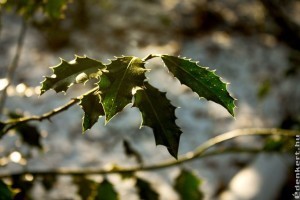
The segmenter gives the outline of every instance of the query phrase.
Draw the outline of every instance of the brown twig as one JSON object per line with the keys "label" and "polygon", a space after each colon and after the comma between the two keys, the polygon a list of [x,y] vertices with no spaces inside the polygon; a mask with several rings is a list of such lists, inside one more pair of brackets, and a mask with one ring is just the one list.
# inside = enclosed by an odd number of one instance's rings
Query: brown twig
{"label": "brown twig", "polygon": [[227,153],[258,153],[264,151],[261,149],[240,149],[234,148],[228,149],[224,149],[207,152],[210,148],[215,146],[221,143],[232,139],[240,136],[255,135],[277,135],[293,137],[293,136],[300,135],[300,132],[298,131],[279,129],[257,128],[251,128],[247,129],[239,129],[225,133],[210,139],[205,142],[201,145],[194,151],[186,154],[182,156],[177,160],[164,161],[157,164],[150,165],[146,166],[128,167],[127,168],[117,167],[110,169],[80,169],[76,170],[72,169],[58,169],[42,171],[43,170],[31,170],[16,172],[9,173],[0,175],[0,178],[9,177],[13,175],[18,175],[31,174],[35,176],[56,175],[66,175],[79,176],[95,174],[108,174],[119,173],[117,174],[131,173],[139,171],[148,171],[162,169],[174,166],[200,158]]}
{"label": "brown twig", "polygon": [[32,121],[42,121],[46,119],[48,119],[48,121],[51,117],[64,111],[76,104],[78,102],[79,102],[82,97],[82,96],[93,93],[94,92],[99,88],[97,87],[95,87],[84,94],[78,97],[71,100],[64,105],[54,109],[39,116],[21,117],[23,118],[14,119],[3,122],[1,123],[5,125],[4,129],[2,130],[2,134],[0,137],[2,136],[10,130],[19,125],[19,124],[26,123]]}

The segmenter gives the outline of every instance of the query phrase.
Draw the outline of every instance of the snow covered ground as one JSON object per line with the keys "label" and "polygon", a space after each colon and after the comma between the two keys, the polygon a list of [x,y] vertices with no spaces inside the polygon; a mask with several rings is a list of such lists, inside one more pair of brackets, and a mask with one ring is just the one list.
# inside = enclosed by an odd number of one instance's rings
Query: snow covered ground
{"label": "snow covered ground", "polygon": [[[179,55],[197,60],[199,64],[215,70],[226,82],[230,82],[229,89],[232,95],[238,99],[235,120],[230,116],[224,108],[212,102],[198,99],[197,95],[169,75],[160,62],[154,61],[146,65],[153,70],[147,74],[152,84],[167,92],[167,97],[172,100],[173,105],[180,107],[176,110],[177,122],[183,130],[180,143],[179,154],[183,154],[193,150],[204,141],[214,136],[236,128],[259,127],[278,127],[288,112],[299,112],[300,88],[296,86],[299,82],[299,76],[286,79],[282,78],[289,65],[289,49],[270,35],[260,34],[245,35],[237,32],[229,33],[222,30],[204,34],[184,35],[178,31],[180,28],[193,27],[194,18],[183,14],[189,11],[193,1],[159,1],[160,3],[133,0],[123,1],[112,0],[89,7],[91,24],[85,30],[76,29],[71,32],[69,44],[57,51],[51,51],[46,47],[44,36],[31,25],[27,31],[24,47],[13,86],[9,88],[6,108],[10,110],[18,109],[30,114],[41,114],[65,103],[71,98],[81,94],[86,90],[80,86],[73,87],[67,96],[50,91],[38,98],[38,87],[44,75],[50,75],[49,67],[59,63],[59,57],[72,61],[74,54],[85,55],[108,63],[107,59],[122,55],[131,55],[143,57],[150,53]],[[11,133],[0,140],[0,150],[1,156],[15,148],[22,154],[31,152],[33,156],[26,161],[26,165],[7,160],[5,166],[1,167],[1,172],[22,170],[25,166],[29,169],[46,169],[66,167],[71,168],[99,168],[114,164],[122,166],[135,166],[135,160],[125,156],[122,144],[123,139],[128,140],[143,156],[146,165],[172,158],[163,146],[155,146],[154,138],[150,129],[146,128],[139,129],[141,118],[137,109],[128,107],[105,126],[103,118],[89,131],[85,135],[81,135],[81,122],[82,112],[79,106],[74,106],[67,111],[39,124],[38,129],[42,130],[44,151],[38,151],[19,144],[20,138]],[[294,161],[292,156],[282,156],[274,154],[235,155],[223,155],[194,161],[164,170],[137,173],[142,177],[146,177],[159,192],[162,200],[175,200],[179,198],[172,188],[172,182],[179,172],[180,167],[191,169],[204,180],[201,187],[206,199],[236,200],[240,199],[273,200],[280,192],[287,179]],[[5,77],[5,68],[14,54],[16,39],[20,26],[19,18],[7,13],[3,19],[3,25],[0,38],[0,79]],[[45,191],[40,183],[36,183],[32,192],[35,199],[79,199],[76,193],[76,187],[70,183],[70,177],[62,177],[50,192]],[[109,175],[109,179],[114,183],[121,194],[121,199],[138,199],[131,180],[124,181],[117,175]],[[247,147],[261,144],[259,137],[243,137],[237,139],[232,143]],[[271,88],[264,98],[257,97],[260,87],[267,82],[271,83]],[[21,82],[27,85],[22,87]],[[244,0],[241,6],[246,4]],[[182,22],[186,19],[186,25]]]}

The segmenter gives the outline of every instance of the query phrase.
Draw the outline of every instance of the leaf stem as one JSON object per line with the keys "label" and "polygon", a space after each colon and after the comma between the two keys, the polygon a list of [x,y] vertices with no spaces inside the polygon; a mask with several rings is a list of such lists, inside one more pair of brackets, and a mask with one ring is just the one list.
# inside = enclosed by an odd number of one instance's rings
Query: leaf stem
{"label": "leaf stem", "polygon": [[145,61],[144,62],[149,60],[153,58],[160,57],[160,55],[156,54],[150,54],[141,60]]}
{"label": "leaf stem", "polygon": [[111,169],[81,169],[77,170],[73,169],[58,169],[42,171],[43,170],[30,170],[18,172],[14,172],[0,175],[0,178],[9,177],[13,175],[18,175],[31,174],[35,176],[38,175],[42,176],[47,175],[66,175],[79,176],[95,174],[107,174],[120,173],[118,174],[127,173],[131,173],[139,171],[148,171],[162,169],[178,165],[187,162],[191,161],[198,158],[202,158],[227,153],[259,153],[263,151],[262,149],[253,148],[249,149],[230,148],[226,149],[221,149],[207,152],[210,148],[216,145],[240,136],[259,135],[278,135],[292,137],[298,135],[300,135],[300,131],[289,130],[270,128],[249,128],[247,129],[239,129],[235,130],[219,135],[208,140],[201,145],[194,151],[187,153],[179,158],[176,162],[176,160],[164,161],[158,164],[154,164],[146,166],[129,167],[125,168],[118,167]]}
{"label": "leaf stem", "polygon": [[46,119],[50,119],[51,117],[64,111],[76,104],[76,103],[80,101],[81,98],[85,95],[91,94],[92,93],[98,90],[98,87],[95,87],[84,94],[78,97],[71,100],[64,105],[54,109],[39,116],[21,117],[23,118],[14,119],[3,122],[2,123],[6,126],[3,131],[2,134],[3,135],[18,125],[22,123],[24,123],[32,121],[41,121]]}

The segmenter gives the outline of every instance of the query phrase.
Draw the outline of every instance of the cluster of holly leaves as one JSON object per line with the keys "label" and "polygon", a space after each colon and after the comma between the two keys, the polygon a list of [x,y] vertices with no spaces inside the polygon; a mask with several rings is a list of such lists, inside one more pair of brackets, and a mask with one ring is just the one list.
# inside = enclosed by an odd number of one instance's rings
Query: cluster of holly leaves
{"label": "cluster of holly leaves", "polygon": [[63,17],[63,10],[65,10],[70,0],[3,0],[1,1],[0,2],[0,9],[4,8],[4,9],[13,11],[21,15],[26,18],[30,18],[40,11],[44,15],[52,19],[59,19]]}
{"label": "cluster of holly leaves", "polygon": [[[132,56],[127,56],[117,57],[109,63],[105,64],[100,61],[86,57],[82,57],[76,56],[75,59],[69,62],[63,60],[56,66],[52,67],[53,73],[42,82],[41,95],[52,88],[57,92],[66,92],[73,84],[83,84],[92,79],[96,79],[96,84],[94,88],[80,97],[79,105],[83,109],[84,113],[82,121],[82,129],[85,131],[91,128],[98,121],[99,117],[105,117],[105,123],[107,123],[118,113],[122,111],[124,107],[130,104],[140,110],[142,119],[142,126],[147,126],[153,129],[156,144],[166,146],[169,152],[173,157],[177,158],[180,136],[182,132],[176,123],[175,108],[167,98],[165,93],[149,84],[148,80],[145,75],[150,70],[146,67],[146,63],[153,58],[160,58],[162,61],[162,66],[167,68],[170,74],[177,78],[181,83],[189,87],[201,97],[215,102],[221,105],[232,115],[234,115],[234,103],[235,99],[231,97],[227,90],[227,85],[212,71],[205,67],[200,66],[196,62],[183,58],[167,55],[150,55],[143,59]],[[84,199],[119,199],[119,195],[110,181],[105,176],[102,182],[98,183],[83,176],[77,177],[73,177],[74,182],[78,187],[78,194]],[[174,188],[178,193],[182,199],[201,199],[203,194],[199,191],[200,179],[191,172],[183,169],[175,181]],[[14,199],[29,199],[29,192],[34,182],[28,181],[22,175],[11,177],[12,185],[8,186],[2,181],[0,183],[1,194],[8,194],[7,198],[14,196]],[[152,188],[150,183],[145,180],[140,178],[132,173],[125,175],[135,180],[135,185],[137,192],[141,199],[159,199],[158,193]],[[44,175],[40,177],[38,176],[33,179],[41,181],[45,188],[51,188],[56,181],[52,176]],[[134,156],[139,163],[142,164],[142,157],[130,147],[130,144],[125,142],[124,145],[125,153],[129,156]],[[27,124],[21,124],[21,126],[16,126],[18,132],[28,132],[27,129],[32,129],[31,125]],[[25,136],[21,138],[30,145],[34,145],[40,148],[39,138],[35,137],[33,141],[28,141]],[[10,188],[17,189],[15,195],[12,194]],[[17,118],[22,116],[11,115],[11,118]]]}
{"label": "cluster of holly leaves", "polygon": [[151,54],[143,59],[132,56],[127,56],[117,57],[106,64],[94,59],[85,56],[83,57],[76,56],[75,59],[69,62],[63,60],[56,66],[52,67],[53,72],[52,76],[48,77],[42,82],[41,95],[52,88],[57,92],[67,92],[68,88],[75,84],[84,83],[92,79],[97,79],[96,87],[89,93],[82,96],[79,104],[84,112],[82,126],[84,131],[90,129],[98,120],[100,116],[105,116],[105,123],[107,123],[118,113],[122,111],[124,107],[131,103],[133,107],[137,107],[141,113],[142,118],[142,122],[141,126],[147,126],[152,128],[157,145],[162,145],[166,146],[169,152],[173,157],[177,158],[181,129],[177,126],[175,112],[176,107],[167,99],[166,94],[149,84],[145,74],[149,69],[145,66],[147,61],[154,58],[159,58],[163,61],[162,66],[166,66],[169,72],[183,84],[189,87],[200,96],[215,102],[226,108],[231,115],[234,115],[235,99],[231,97],[227,90],[227,85],[212,71],[205,67],[199,66],[196,62],[183,58],[167,55],[153,55]]}

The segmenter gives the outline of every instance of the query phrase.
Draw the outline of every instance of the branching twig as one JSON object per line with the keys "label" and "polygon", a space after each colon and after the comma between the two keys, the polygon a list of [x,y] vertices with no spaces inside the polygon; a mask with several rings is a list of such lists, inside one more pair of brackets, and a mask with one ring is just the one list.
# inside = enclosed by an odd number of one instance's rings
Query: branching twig
{"label": "branching twig", "polygon": [[239,129],[225,133],[210,139],[201,145],[194,151],[186,154],[180,157],[177,161],[175,160],[166,161],[156,164],[145,166],[132,167],[124,168],[118,167],[111,169],[100,169],[96,170],[86,169],[75,170],[69,169],[59,169],[42,171],[40,170],[32,170],[17,172],[13,172],[8,174],[4,174],[0,175],[0,178],[8,177],[14,175],[22,175],[26,174],[39,175],[66,175],[79,176],[95,174],[105,174],[120,173],[118,174],[127,173],[131,173],[139,171],[147,171],[161,169],[178,165],[182,163],[188,162],[198,158],[200,158],[227,153],[258,153],[263,151],[260,149],[229,149],[217,150],[206,153],[210,148],[225,141],[227,141],[236,137],[250,135],[279,135],[292,137],[300,134],[300,132],[298,131],[279,129],[250,128],[248,129]]}
{"label": "branching twig", "polygon": [[11,64],[8,68],[7,75],[7,79],[8,83],[6,87],[3,89],[2,94],[0,100],[0,114],[2,114],[6,99],[7,95],[7,88],[9,87],[13,80],[15,72],[17,68],[19,59],[21,54],[21,51],[23,46],[27,25],[26,21],[23,18],[22,20],[22,24],[20,32],[17,43],[17,46],[15,54]]}
{"label": "branching twig", "polygon": [[5,122],[1,122],[5,125],[5,127],[2,131],[2,133],[3,135],[18,125],[24,123],[32,121],[41,121],[46,119],[50,119],[53,116],[62,112],[66,110],[77,103],[78,102],[79,102],[82,97],[82,96],[93,93],[94,92],[99,88],[97,87],[95,87],[84,94],[80,96],[69,101],[69,102],[62,106],[45,113],[39,116],[34,116],[26,117],[15,119],[9,120]]}

